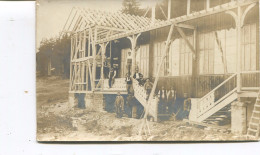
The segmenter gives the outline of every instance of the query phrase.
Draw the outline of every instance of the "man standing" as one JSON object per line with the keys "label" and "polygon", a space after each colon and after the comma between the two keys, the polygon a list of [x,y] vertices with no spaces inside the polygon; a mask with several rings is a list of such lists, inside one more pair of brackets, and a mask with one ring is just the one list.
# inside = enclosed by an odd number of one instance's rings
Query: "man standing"
{"label": "man standing", "polygon": [[169,113],[172,114],[173,113],[173,109],[176,98],[176,90],[175,92],[174,87],[171,87],[170,90],[167,91],[167,104]]}
{"label": "man standing", "polygon": [[121,95],[119,91],[117,94],[117,96],[115,102],[116,113],[116,117],[119,118],[121,118],[123,116],[124,106],[124,99]]}
{"label": "man standing", "polygon": [[115,71],[113,67],[111,67],[109,73],[109,88],[111,88],[116,75],[116,69]]}
{"label": "man standing", "polygon": [[183,110],[184,114],[184,119],[189,119],[189,115],[191,108],[191,101],[188,97],[188,99],[184,100]]}
{"label": "man standing", "polygon": [[146,89],[146,97],[147,95],[146,100],[150,99],[149,98],[149,96],[151,92],[153,86],[149,79],[150,78],[148,78],[145,83],[144,86],[145,91]]}
{"label": "man standing", "polygon": [[133,115],[133,106],[136,106],[133,104],[135,104],[133,100],[134,98],[135,97],[131,94],[128,94],[126,103],[127,105],[128,112],[128,116],[130,119]]}
{"label": "man standing", "polygon": [[140,72],[139,74],[139,69],[137,68],[136,67],[135,72],[133,76],[133,78],[137,80],[139,84],[140,86],[141,84],[141,80],[143,76]]}
{"label": "man standing", "polygon": [[132,85],[132,80],[129,73],[127,73],[126,75],[126,79],[125,82],[126,80],[126,85],[127,93],[130,94],[131,93]]}

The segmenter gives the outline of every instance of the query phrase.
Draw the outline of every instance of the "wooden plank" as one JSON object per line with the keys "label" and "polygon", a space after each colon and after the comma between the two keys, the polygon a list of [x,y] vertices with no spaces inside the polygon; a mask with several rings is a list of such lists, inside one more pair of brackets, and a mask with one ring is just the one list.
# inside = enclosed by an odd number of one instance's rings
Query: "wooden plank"
{"label": "wooden plank", "polygon": [[171,18],[171,0],[168,0],[168,13],[167,20],[170,20]]}
{"label": "wooden plank", "polygon": [[190,13],[191,0],[187,0],[187,15],[191,14]]}
{"label": "wooden plank", "polygon": [[151,92],[147,102],[147,105],[145,109],[145,115],[144,113],[143,123],[141,125],[141,130],[139,131],[139,135],[141,135],[143,126],[144,126],[145,121],[147,118],[149,112],[150,104],[151,101],[153,97],[153,95],[155,92],[156,87],[159,79],[159,75],[161,67],[164,62],[166,55],[166,54],[169,49],[170,40],[171,40],[173,32],[174,26],[174,24],[172,24],[170,28],[170,29],[167,39],[166,43],[166,47],[164,49],[163,56],[160,64],[159,65],[156,76]]}

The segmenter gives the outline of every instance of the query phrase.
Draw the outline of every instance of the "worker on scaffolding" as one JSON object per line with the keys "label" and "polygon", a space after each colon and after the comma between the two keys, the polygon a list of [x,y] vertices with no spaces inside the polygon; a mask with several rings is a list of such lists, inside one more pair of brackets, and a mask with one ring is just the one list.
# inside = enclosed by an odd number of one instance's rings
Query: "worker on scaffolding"
{"label": "worker on scaffolding", "polygon": [[117,94],[117,96],[115,102],[116,113],[116,117],[119,118],[121,118],[123,116],[124,108],[124,100],[123,95],[122,97],[119,91]]}

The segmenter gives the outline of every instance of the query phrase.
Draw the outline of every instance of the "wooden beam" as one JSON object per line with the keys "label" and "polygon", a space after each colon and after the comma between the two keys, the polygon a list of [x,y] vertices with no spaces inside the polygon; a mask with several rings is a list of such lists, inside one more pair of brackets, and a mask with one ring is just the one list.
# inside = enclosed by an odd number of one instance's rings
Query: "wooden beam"
{"label": "wooden beam", "polygon": [[195,27],[195,26],[184,24],[181,23],[179,24],[174,25],[176,26],[188,29],[193,29],[194,31]]}
{"label": "wooden beam", "polygon": [[195,58],[196,54],[196,52],[194,48],[187,38],[183,31],[180,29],[182,28],[176,27],[178,31],[182,37],[185,41],[192,52],[193,54],[193,58]]}
{"label": "wooden beam", "polygon": [[191,0],[187,0],[187,15],[191,14],[190,13]]}
{"label": "wooden beam", "polygon": [[[135,29],[135,30],[120,34],[114,35],[110,37],[102,39],[97,41],[97,43],[101,43],[117,39],[122,38],[143,32],[151,31],[152,30],[169,26],[174,23],[176,24],[185,22],[189,21],[203,17],[219,13],[224,12],[237,8],[237,5],[233,5],[235,6],[220,7],[219,9],[215,9],[211,11],[202,13],[201,12],[192,16],[187,17],[183,18],[174,18],[169,21],[162,22],[161,24],[156,24],[152,26],[148,27]],[[257,0],[252,0],[254,1],[246,1],[239,5],[244,6],[245,6],[250,4],[258,2]]]}
{"label": "wooden beam", "polygon": [[169,21],[171,18],[171,0],[168,0],[168,13],[167,20]]}
{"label": "wooden beam", "polygon": [[155,20],[155,6],[153,6],[152,9],[152,13],[151,18],[152,16],[151,20],[151,24],[154,24]]}
{"label": "wooden beam", "polygon": [[245,26],[244,25],[244,21],[246,16],[251,9],[255,6],[256,6],[256,3],[254,3],[252,4],[247,7],[242,15],[241,20],[241,27]]}
{"label": "wooden beam", "polygon": [[[241,6],[238,6],[237,11],[237,21],[236,25],[237,37],[237,92],[240,92],[241,90]],[[240,100],[240,99],[241,98],[237,99]]]}
{"label": "wooden beam", "polygon": [[221,42],[218,37],[217,31],[215,31],[215,37],[217,44],[222,56],[222,61],[224,68],[224,72],[226,75],[227,71],[227,67],[226,58],[226,54],[222,47]]}
{"label": "wooden beam", "polygon": [[209,10],[210,8],[210,0],[206,0],[206,10]]}
{"label": "wooden beam", "polygon": [[142,133],[142,131],[145,123],[147,126],[146,122],[147,124],[147,117],[149,112],[150,104],[151,101],[154,96],[155,90],[156,89],[159,78],[159,74],[161,69],[162,64],[163,64],[166,57],[167,51],[169,50],[169,46],[171,41],[172,36],[174,27],[174,24],[172,24],[170,28],[170,30],[166,41],[166,45],[164,49],[162,58],[157,70],[156,77],[155,75],[155,80],[150,94],[147,102],[147,106],[145,108],[145,112],[141,126],[139,133],[140,136]]}

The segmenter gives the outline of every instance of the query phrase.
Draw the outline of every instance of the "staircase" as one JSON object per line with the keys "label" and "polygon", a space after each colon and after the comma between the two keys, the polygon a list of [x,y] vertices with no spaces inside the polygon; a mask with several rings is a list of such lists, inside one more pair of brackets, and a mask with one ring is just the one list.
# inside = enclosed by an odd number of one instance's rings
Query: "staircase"
{"label": "staircase", "polygon": [[220,84],[212,90],[207,94],[193,103],[192,108],[190,119],[191,121],[200,122],[208,122],[212,124],[216,124],[218,123],[227,117],[224,113],[228,114],[229,109],[228,108],[230,104],[231,103],[236,100],[238,96],[237,91],[236,82],[237,78],[237,74],[234,74]]}
{"label": "staircase", "polygon": [[203,121],[202,122],[207,124],[218,125],[222,126],[225,125],[230,124],[231,120],[231,106],[230,104],[226,106],[225,107],[218,111],[214,114],[209,117]]}
{"label": "staircase", "polygon": [[251,140],[258,140],[259,136],[260,122],[260,91],[259,89],[258,95],[256,99],[256,100],[253,111],[249,124],[249,126],[247,132],[247,138]]}
{"label": "staircase", "polygon": [[[133,79],[133,85],[135,98],[142,104],[144,108],[147,108],[146,93],[145,89],[144,88],[144,87],[139,85],[137,80]],[[158,105],[158,99],[154,98],[151,101],[149,108],[149,112],[148,112],[150,116],[154,117],[154,120],[157,121],[157,117]]]}

